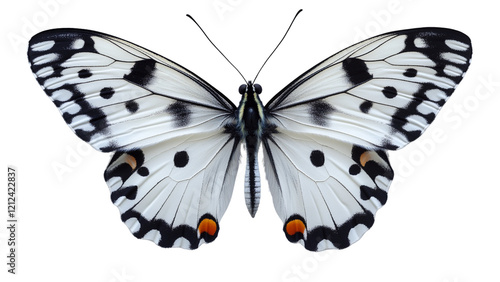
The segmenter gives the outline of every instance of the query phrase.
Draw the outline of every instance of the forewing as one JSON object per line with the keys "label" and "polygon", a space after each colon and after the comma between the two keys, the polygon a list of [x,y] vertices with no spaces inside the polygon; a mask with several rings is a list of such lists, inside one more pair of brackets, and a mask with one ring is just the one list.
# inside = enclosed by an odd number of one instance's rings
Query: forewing
{"label": "forewing", "polygon": [[188,135],[201,130],[209,132],[220,129],[226,122],[234,122],[235,105],[214,88],[190,71],[171,61],[132,43],[109,35],[92,31],[75,29],[55,29],[36,34],[30,41],[28,56],[33,73],[44,90],[61,112],[66,122],[79,137],[97,149],[106,152],[120,150],[124,151],[152,145],[179,135]]}
{"label": "forewing", "polygon": [[388,33],[368,39],[350,47],[328,58],[303,74],[278,93],[266,106],[269,115],[277,118],[277,127],[299,130],[305,133],[322,134],[335,139],[369,148],[398,149],[419,137],[435,117],[462,78],[469,66],[472,50],[470,39],[464,34],[454,30],[438,28],[419,28]]}

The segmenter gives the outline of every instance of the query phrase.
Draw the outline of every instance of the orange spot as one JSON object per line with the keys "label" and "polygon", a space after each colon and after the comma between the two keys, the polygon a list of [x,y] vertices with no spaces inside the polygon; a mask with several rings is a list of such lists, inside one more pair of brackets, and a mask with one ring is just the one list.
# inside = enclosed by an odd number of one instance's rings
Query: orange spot
{"label": "orange spot", "polygon": [[360,162],[363,167],[366,165],[366,164],[370,159],[369,151],[365,151],[362,155],[361,153],[360,160]]}
{"label": "orange spot", "polygon": [[305,224],[300,220],[298,218],[287,223],[286,227],[286,231],[288,235],[292,236],[298,232],[302,233],[303,234],[305,230]]}
{"label": "orange spot", "polygon": [[217,230],[217,224],[214,220],[206,218],[200,222],[198,229],[200,234],[204,233],[204,232],[210,235],[211,236],[215,235],[215,234]]}
{"label": "orange spot", "polygon": [[132,170],[135,170],[136,166],[137,168],[137,163],[136,159],[132,156],[127,154],[125,157],[125,162],[131,166]]}

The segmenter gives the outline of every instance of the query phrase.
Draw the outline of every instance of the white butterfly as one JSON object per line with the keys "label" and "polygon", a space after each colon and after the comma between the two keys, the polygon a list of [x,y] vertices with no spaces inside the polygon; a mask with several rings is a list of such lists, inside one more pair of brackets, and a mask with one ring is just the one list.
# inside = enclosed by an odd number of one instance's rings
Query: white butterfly
{"label": "white butterfly", "polygon": [[53,29],[36,34],[30,41],[28,55],[36,79],[61,112],[64,119],[77,136],[102,152],[115,152],[105,172],[105,179],[110,189],[112,202],[119,208],[122,220],[136,237],[150,240],[163,247],[197,248],[203,243],[211,242],[218,236],[220,220],[230,201],[237,171],[241,143],[246,144],[247,158],[245,184],[246,204],[251,215],[255,216],[260,200],[260,181],[257,152],[262,142],[265,168],[276,211],[284,223],[283,229],[288,240],[301,243],[307,250],[318,251],[333,248],[346,248],[359,239],[373,225],[375,212],[386,203],[388,189],[394,174],[390,166],[386,151],[399,149],[420,136],[450,96],[468,68],[472,52],[470,39],[458,31],[440,28],[419,28],[392,32],[374,37],[349,47],[317,64],[285,87],[264,106],[259,97],[262,87],[250,81],[238,89],[242,97],[238,107],[216,89],[195,74],[176,63],[130,42],[99,32],[76,29]]}

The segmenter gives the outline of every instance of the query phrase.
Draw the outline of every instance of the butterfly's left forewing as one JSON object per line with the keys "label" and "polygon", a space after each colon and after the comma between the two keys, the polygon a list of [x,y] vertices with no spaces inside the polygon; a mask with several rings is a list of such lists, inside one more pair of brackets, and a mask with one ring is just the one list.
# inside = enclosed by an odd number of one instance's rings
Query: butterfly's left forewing
{"label": "butterfly's left forewing", "polygon": [[462,79],[469,65],[472,52],[470,40],[465,34],[454,30],[438,28],[419,28],[388,33],[371,38],[354,45],[326,59],[300,76],[276,95],[266,106],[272,118],[280,119],[273,121],[279,126],[287,128],[295,128],[305,133],[317,134],[316,129],[321,129],[320,133],[336,139],[370,148],[398,149],[419,137],[432,121]]}
{"label": "butterfly's left forewing", "polygon": [[307,249],[316,251],[332,248],[344,248],[355,242],[372,226],[374,214],[386,201],[387,193],[393,174],[385,150],[394,150],[402,147],[419,137],[430,124],[462,78],[469,66],[472,53],[471,42],[467,36],[457,31],[438,28],[422,28],[388,33],[368,39],[352,46],[326,59],[297,78],[273,98],[265,107],[267,127],[264,131],[263,140],[266,173],[277,212],[284,223],[284,231],[289,241],[302,243]]}
{"label": "butterfly's left forewing", "polygon": [[102,152],[116,152],[104,174],[110,190],[113,203],[118,206],[124,222],[136,237],[148,239],[164,247],[197,248],[201,243],[214,241],[219,229],[219,221],[227,207],[233,189],[238,163],[240,138],[236,130],[235,106],[231,101],[206,82],[185,68],[148,50],[124,40],[105,34],[81,29],[56,29],[40,33],[31,38],[28,55],[32,70],[38,82],[60,111],[64,119],[77,136]]}

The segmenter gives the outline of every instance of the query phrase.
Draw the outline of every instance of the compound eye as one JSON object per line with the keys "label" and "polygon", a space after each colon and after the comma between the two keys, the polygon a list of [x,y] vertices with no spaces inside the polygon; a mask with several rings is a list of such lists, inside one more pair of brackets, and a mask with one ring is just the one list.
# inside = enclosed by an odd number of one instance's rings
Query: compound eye
{"label": "compound eye", "polygon": [[242,96],[246,91],[247,89],[247,85],[246,84],[242,84],[239,88],[239,92]]}
{"label": "compound eye", "polygon": [[262,88],[260,84],[254,84],[254,88],[256,93],[259,94],[263,93],[262,92]]}

